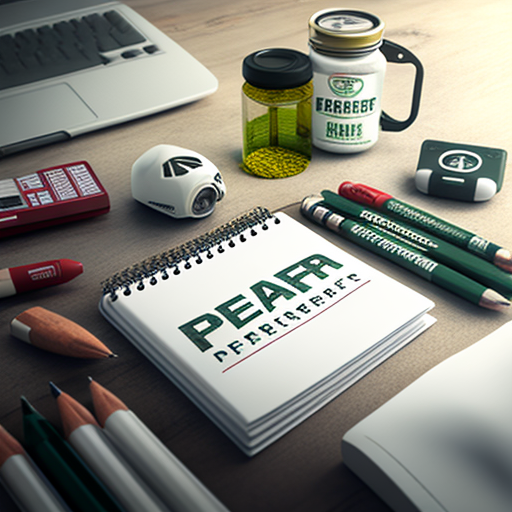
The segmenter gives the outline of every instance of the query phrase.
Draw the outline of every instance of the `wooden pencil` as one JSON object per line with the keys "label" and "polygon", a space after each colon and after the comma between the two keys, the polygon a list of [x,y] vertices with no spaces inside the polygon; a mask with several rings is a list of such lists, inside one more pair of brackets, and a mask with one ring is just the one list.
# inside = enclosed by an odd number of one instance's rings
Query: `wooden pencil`
{"label": "wooden pencil", "polygon": [[4,464],[11,456],[18,455],[25,455],[25,451],[19,442],[12,436],[6,431],[4,427],[0,425],[0,469]]}
{"label": "wooden pencil", "polygon": [[113,444],[139,475],[163,502],[174,512],[228,512],[228,510],[147,427],[123,402],[112,393],[91,379],[90,386],[94,409],[97,419],[109,436]]}
{"label": "wooden pencil", "polygon": [[83,406],[69,395],[63,392],[54,384],[50,382],[51,391],[57,401],[65,437],[94,472],[128,512],[168,512],[168,510],[125,462],[119,457],[106,437],[92,414]]}
{"label": "wooden pencil", "polygon": [[17,505],[25,512],[71,512],[66,505],[32,462],[19,442],[0,425],[0,480]]}
{"label": "wooden pencil", "polygon": [[23,419],[23,445],[38,467],[42,470],[65,501],[76,512],[126,512],[104,485],[78,454],[45,417],[34,408],[26,398],[21,396]]}
{"label": "wooden pencil", "polygon": [[55,353],[71,357],[97,359],[112,357],[117,357],[101,341],[88,331],[74,322],[58,314],[41,307],[33,307],[18,315],[11,323],[11,334],[17,338],[41,349]]}

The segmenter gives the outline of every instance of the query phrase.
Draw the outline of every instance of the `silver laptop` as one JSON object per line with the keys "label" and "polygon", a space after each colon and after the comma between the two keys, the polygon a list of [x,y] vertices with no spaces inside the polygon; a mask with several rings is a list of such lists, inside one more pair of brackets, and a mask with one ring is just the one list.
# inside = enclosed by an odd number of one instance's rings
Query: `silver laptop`
{"label": "silver laptop", "polygon": [[211,72],[166,35],[123,3],[101,0],[18,0],[0,5],[0,157],[30,148],[65,140],[83,133],[128,121],[197,100],[216,91],[218,82]]}

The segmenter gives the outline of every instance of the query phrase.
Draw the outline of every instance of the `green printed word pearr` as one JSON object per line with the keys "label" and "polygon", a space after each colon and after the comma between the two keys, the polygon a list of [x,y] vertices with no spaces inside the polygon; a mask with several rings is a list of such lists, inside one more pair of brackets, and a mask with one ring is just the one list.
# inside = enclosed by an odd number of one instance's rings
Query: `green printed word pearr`
{"label": "green printed word pearr", "polygon": [[[338,269],[343,266],[329,258],[319,254],[315,254],[294,264],[275,274],[274,277],[285,283],[288,287],[270,280],[261,280],[250,287],[250,293],[253,297],[250,301],[245,295],[240,294],[214,308],[217,313],[206,313],[180,326],[179,329],[203,352],[209,349],[213,346],[206,337],[221,326],[225,319],[238,329],[240,329],[263,313],[263,309],[271,313],[275,308],[274,303],[281,298],[288,300],[296,296],[297,292],[304,293],[313,288],[306,282],[310,275],[322,280],[330,276],[323,268],[327,267]],[[262,307],[260,309],[252,303],[257,300]]]}

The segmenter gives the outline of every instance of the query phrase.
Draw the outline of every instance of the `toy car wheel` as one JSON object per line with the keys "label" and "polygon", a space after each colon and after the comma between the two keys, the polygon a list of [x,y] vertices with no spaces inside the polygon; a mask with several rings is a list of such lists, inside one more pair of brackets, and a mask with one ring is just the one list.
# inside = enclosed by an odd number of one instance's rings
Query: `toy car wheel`
{"label": "toy car wheel", "polygon": [[201,189],[194,199],[192,205],[192,213],[197,216],[204,216],[212,212],[214,208],[217,201],[217,191],[212,187],[206,187]]}

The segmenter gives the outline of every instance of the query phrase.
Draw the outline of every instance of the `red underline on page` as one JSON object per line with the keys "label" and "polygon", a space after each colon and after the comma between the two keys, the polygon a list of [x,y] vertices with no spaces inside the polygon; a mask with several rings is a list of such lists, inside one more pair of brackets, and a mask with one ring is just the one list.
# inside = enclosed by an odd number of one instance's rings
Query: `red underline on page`
{"label": "red underline on page", "polygon": [[342,300],[349,296],[370,282],[370,280],[367,280],[339,299],[329,306],[310,318],[301,323],[272,341],[268,343],[260,348],[224,369],[221,373],[224,373],[266,348],[296,330],[325,312],[337,304]]}

